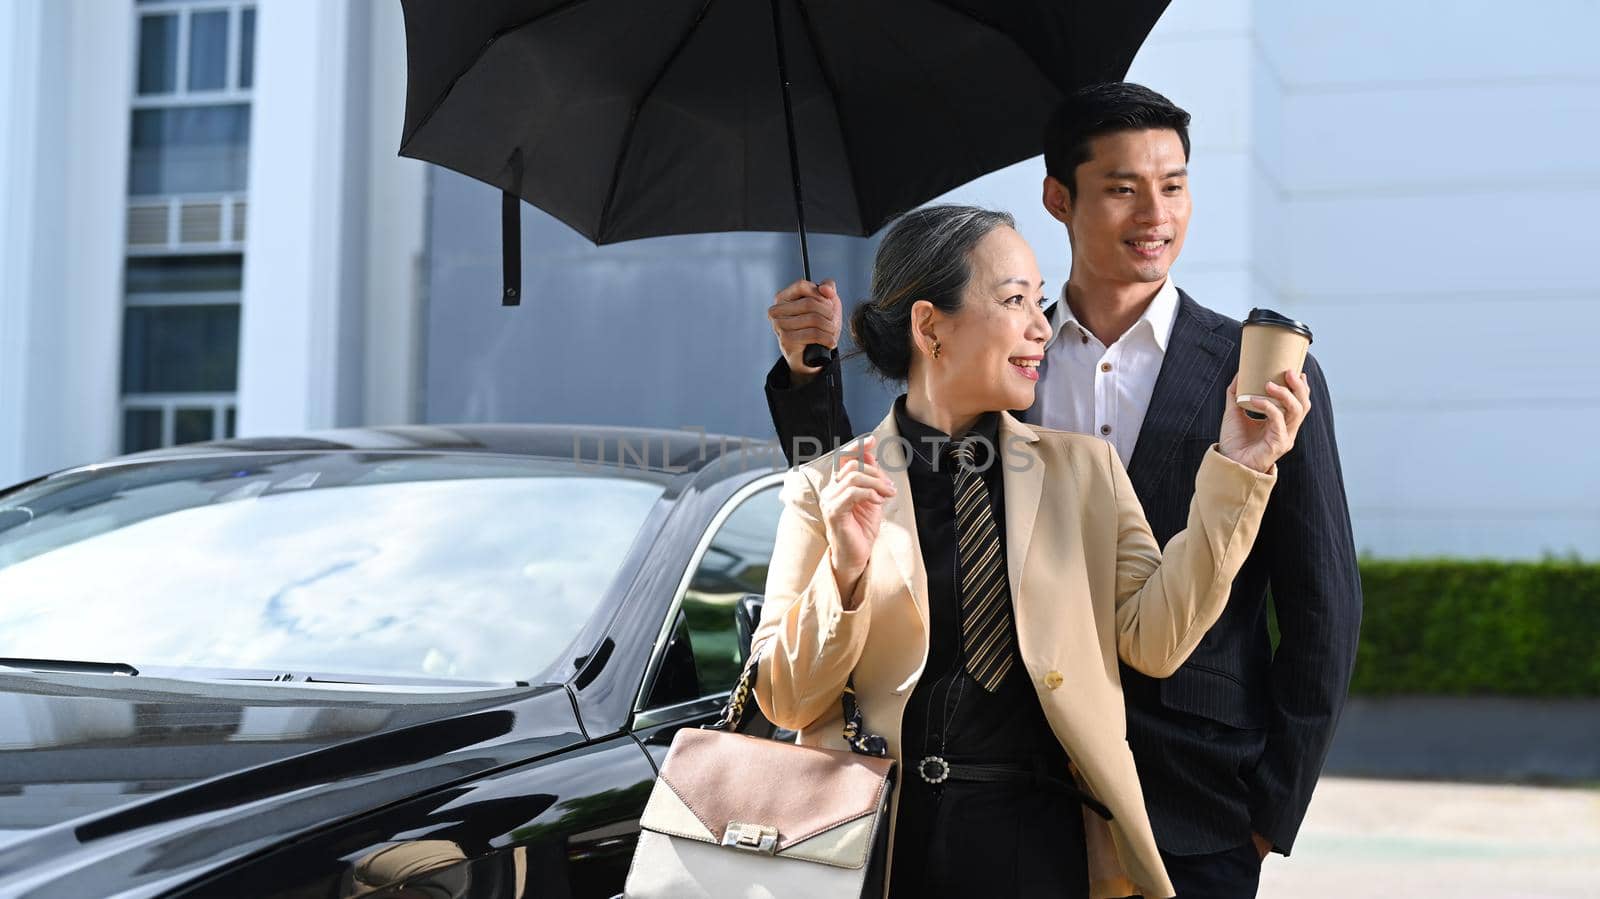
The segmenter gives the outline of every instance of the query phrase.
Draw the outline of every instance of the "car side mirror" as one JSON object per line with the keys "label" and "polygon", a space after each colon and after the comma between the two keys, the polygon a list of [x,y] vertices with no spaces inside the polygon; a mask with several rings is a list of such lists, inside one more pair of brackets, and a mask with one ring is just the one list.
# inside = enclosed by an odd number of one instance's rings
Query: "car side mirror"
{"label": "car side mirror", "polygon": [[740,667],[748,661],[750,654],[753,634],[761,619],[764,598],[762,594],[747,593],[743,595],[736,601],[734,611]]}

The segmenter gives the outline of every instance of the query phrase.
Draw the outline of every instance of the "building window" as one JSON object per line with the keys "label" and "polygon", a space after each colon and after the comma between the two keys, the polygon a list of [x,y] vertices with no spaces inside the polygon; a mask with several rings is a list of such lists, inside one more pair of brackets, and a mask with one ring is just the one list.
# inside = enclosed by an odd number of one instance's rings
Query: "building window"
{"label": "building window", "polygon": [[188,51],[188,90],[192,92],[222,90],[227,87],[230,10],[194,12],[190,17],[190,37]]}
{"label": "building window", "polygon": [[139,32],[140,37],[138,81],[138,94],[143,95],[168,93],[175,90],[179,16],[174,15],[149,15],[141,18]]}
{"label": "building window", "polygon": [[242,254],[130,256],[125,277],[127,296],[123,327],[122,381],[124,452],[134,452],[169,445],[233,437],[236,408]]}
{"label": "building window", "polygon": [[123,391],[128,394],[191,392],[233,393],[236,389],[239,304],[230,303],[213,305],[131,305],[126,309],[123,369]]}
{"label": "building window", "polygon": [[254,40],[256,9],[248,7],[241,12],[241,41],[238,83],[241,89],[249,89],[253,87]]}
{"label": "building window", "polygon": [[129,191],[134,196],[212,193],[242,193],[245,189],[249,139],[249,104],[236,104],[137,109],[132,116]]}
{"label": "building window", "polygon": [[137,0],[137,68],[132,107],[122,372],[122,430],[124,452],[233,436],[237,414],[237,378],[256,9],[243,0]]}

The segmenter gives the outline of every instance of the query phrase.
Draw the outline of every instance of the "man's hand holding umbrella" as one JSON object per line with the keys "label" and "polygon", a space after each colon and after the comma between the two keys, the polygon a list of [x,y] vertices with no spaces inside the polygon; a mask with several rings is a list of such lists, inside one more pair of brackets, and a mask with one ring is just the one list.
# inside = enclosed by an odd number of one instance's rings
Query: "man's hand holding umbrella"
{"label": "man's hand holding umbrella", "polygon": [[821,345],[829,349],[836,348],[842,328],[842,305],[834,279],[815,283],[802,279],[792,283],[777,293],[768,314],[790,372],[791,384],[796,387],[805,384],[823,370],[819,367],[807,365],[803,359],[805,347],[809,344]]}

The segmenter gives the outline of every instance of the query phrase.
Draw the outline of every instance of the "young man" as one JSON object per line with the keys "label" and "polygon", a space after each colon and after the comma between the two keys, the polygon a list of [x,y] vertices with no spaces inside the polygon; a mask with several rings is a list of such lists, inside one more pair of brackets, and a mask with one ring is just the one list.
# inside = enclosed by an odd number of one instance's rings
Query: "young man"
{"label": "young man", "polygon": [[[1283,458],[1256,548],[1236,579],[1228,607],[1187,662],[1168,680],[1155,680],[1122,666],[1130,743],[1159,848],[1180,899],[1236,899],[1256,894],[1261,862],[1270,850],[1288,855],[1320,773],[1348,687],[1360,627],[1361,589],[1334,433],[1331,402],[1317,361],[1307,357],[1313,407],[1293,450]],[[1163,544],[1184,527],[1198,465],[1217,436],[1228,385],[1238,367],[1241,324],[1198,304],[1172,283],[1167,274],[1182,249],[1191,208],[1188,191],[1189,115],[1160,95],[1136,84],[1116,83],[1087,88],[1066,100],[1047,128],[1043,204],[1067,228],[1072,268],[1061,299],[1046,311],[1056,333],[1046,350],[1036,402],[1023,418],[1046,427],[1095,434],[1114,444],[1158,540]],[[805,343],[836,344],[843,315],[835,284],[800,282],[779,293],[769,313],[784,353],[765,385],[773,419],[786,450],[832,432],[840,441],[852,435],[835,372],[809,368],[801,361]],[[1266,605],[1269,587],[1282,639],[1275,653],[1270,645]]]}

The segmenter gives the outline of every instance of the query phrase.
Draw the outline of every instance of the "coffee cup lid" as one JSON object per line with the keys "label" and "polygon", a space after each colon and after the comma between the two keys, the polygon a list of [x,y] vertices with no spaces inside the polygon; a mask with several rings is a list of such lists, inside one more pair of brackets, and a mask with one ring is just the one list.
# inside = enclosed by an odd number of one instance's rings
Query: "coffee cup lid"
{"label": "coffee cup lid", "polygon": [[1269,309],[1259,308],[1253,308],[1244,323],[1246,325],[1266,325],[1284,328],[1303,335],[1310,341],[1312,337],[1312,332],[1309,326],[1302,322],[1295,320]]}

